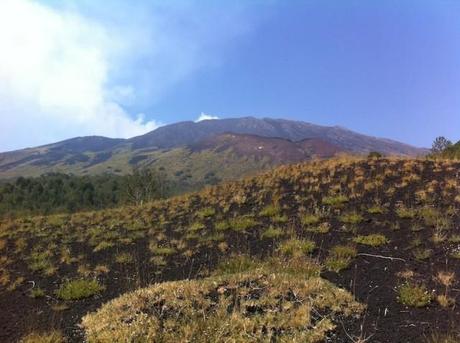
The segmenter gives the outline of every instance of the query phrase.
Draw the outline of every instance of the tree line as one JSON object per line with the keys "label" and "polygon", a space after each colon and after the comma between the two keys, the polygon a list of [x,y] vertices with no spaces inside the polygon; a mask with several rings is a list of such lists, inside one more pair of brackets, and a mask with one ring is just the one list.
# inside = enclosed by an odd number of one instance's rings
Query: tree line
{"label": "tree line", "polygon": [[146,202],[161,198],[167,197],[174,192],[174,186],[163,171],[148,169],[136,169],[131,174],[122,176],[109,174],[89,176],[78,176],[59,173],[46,174],[38,177],[20,177],[12,181],[0,183],[0,216],[14,216],[34,214],[46,214],[66,212],[73,212],[87,210],[96,210],[130,204],[141,205]]}

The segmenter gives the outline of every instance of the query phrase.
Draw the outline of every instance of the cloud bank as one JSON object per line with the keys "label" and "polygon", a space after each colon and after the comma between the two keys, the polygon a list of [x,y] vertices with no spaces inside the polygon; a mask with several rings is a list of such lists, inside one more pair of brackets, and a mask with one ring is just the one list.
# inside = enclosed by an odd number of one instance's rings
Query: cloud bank
{"label": "cloud bank", "polygon": [[137,1],[127,2],[115,0],[107,2],[59,0],[1,0],[0,5],[0,124],[2,131],[0,138],[0,151],[9,150],[48,143],[76,136],[91,135],[102,135],[110,137],[129,137],[142,134],[161,125],[152,113],[140,114],[136,107],[148,108],[168,92],[176,84],[201,68],[219,65],[226,48],[235,37],[250,30],[244,6],[230,6],[222,11],[218,4],[205,6],[193,3],[152,1],[148,2]]}
{"label": "cloud bank", "polygon": [[35,145],[69,137],[73,135],[103,135],[115,137],[127,137],[144,133],[157,127],[156,121],[145,121],[142,115],[133,118],[122,107],[119,100],[124,96],[129,96],[131,88],[112,88],[107,85],[112,60],[119,52],[119,48],[113,40],[108,29],[97,23],[72,12],[58,11],[35,2],[24,0],[3,0],[0,5],[0,98],[0,124],[2,131],[0,146],[1,150],[12,149],[22,145]]}

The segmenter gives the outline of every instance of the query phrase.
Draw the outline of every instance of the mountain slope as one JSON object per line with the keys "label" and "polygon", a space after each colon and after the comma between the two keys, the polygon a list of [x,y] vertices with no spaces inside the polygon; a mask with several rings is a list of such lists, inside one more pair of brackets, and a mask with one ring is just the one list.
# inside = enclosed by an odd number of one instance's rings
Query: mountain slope
{"label": "mountain slope", "polygon": [[[237,336],[256,337],[251,341],[294,342],[289,335],[301,335],[297,342],[328,342],[343,343],[371,337],[367,342],[457,342],[460,334],[460,277],[460,232],[459,161],[418,159],[352,159],[340,158],[285,166],[257,176],[208,188],[202,191],[134,207],[60,215],[9,219],[0,217],[0,342],[13,342],[33,329],[42,333],[52,329],[62,330],[69,342],[126,342],[134,337],[139,341],[184,341],[203,342],[228,340],[243,341]],[[425,340],[433,334],[452,334],[452,340]],[[303,339],[302,335],[318,334],[316,340]]]}
{"label": "mountain slope", "polygon": [[[50,172],[62,172],[83,175],[87,174],[114,173],[122,174],[130,172],[132,167],[139,164],[161,166],[159,161],[166,160],[177,166],[176,172],[187,168],[179,166],[181,163],[190,164],[188,159],[196,156],[188,154],[189,148],[207,141],[207,151],[212,151],[213,155],[219,154],[218,144],[222,144],[222,140],[213,140],[212,137],[228,133],[259,136],[258,140],[265,138],[284,139],[283,144],[277,146],[278,150],[288,149],[286,152],[278,151],[278,157],[268,156],[268,159],[278,164],[304,160],[302,150],[308,151],[308,159],[313,155],[324,157],[320,150],[325,149],[330,151],[329,156],[338,150],[356,153],[366,153],[374,150],[385,154],[408,155],[413,156],[423,154],[425,150],[390,140],[366,136],[343,128],[319,126],[303,122],[278,119],[259,119],[247,117],[218,120],[209,120],[198,122],[182,122],[161,127],[144,135],[128,139],[114,139],[96,136],[75,138],[52,144],[0,154],[0,178],[13,178],[19,176],[36,176]],[[238,148],[240,152],[235,162],[241,165],[242,159],[251,159],[258,156],[250,150]],[[300,153],[291,153],[297,149],[300,149]],[[213,156],[219,160],[226,157]],[[262,160],[268,154],[262,153]],[[302,144],[311,144],[302,148]],[[175,157],[179,160],[169,161]]]}
{"label": "mountain slope", "polygon": [[417,155],[423,153],[423,149],[419,149],[406,144],[387,139],[366,136],[338,126],[329,127],[316,125],[300,121],[295,121],[280,119],[244,117],[245,118],[235,118],[215,120],[207,120],[199,122],[182,122],[161,127],[144,135],[130,139],[134,148],[151,147],[168,148],[191,144],[213,135],[228,132],[250,134],[268,137],[276,137],[288,139],[294,141],[298,141],[308,138],[320,138],[332,144],[337,145],[346,150],[358,153],[366,153],[373,150],[386,154],[411,155]]}

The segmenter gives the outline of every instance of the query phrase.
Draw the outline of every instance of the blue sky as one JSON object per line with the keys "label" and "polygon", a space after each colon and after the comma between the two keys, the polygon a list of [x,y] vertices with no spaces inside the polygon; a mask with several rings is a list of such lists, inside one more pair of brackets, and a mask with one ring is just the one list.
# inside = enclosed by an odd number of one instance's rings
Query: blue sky
{"label": "blue sky", "polygon": [[[196,120],[201,113],[221,118],[243,116],[288,118],[326,125],[340,125],[362,133],[396,139],[419,146],[429,146],[436,136],[444,135],[456,142],[460,137],[460,2],[455,0],[317,1],[175,1],[5,0],[0,7],[0,44],[7,53],[0,57],[0,123],[5,133],[0,139],[0,151],[47,143],[75,136],[95,134],[113,137],[128,137],[146,132],[158,126],[182,120]],[[21,17],[23,22],[10,19]]]}

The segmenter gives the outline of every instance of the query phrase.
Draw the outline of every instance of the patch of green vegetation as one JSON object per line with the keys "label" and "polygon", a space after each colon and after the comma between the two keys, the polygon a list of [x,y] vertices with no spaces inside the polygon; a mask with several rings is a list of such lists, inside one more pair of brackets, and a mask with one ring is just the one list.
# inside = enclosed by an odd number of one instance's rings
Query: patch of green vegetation
{"label": "patch of green vegetation", "polygon": [[381,214],[385,213],[385,208],[383,206],[377,205],[375,205],[369,208],[368,208],[367,212],[370,214]]}
{"label": "patch of green vegetation", "polygon": [[52,254],[49,250],[43,251],[39,251],[37,250],[32,253],[30,257],[28,267],[33,271],[38,271],[43,273],[43,274],[48,276],[54,274],[55,270],[56,270],[52,263],[51,258]]}
{"label": "patch of green vegetation", "polygon": [[325,222],[319,225],[311,226],[306,228],[307,233],[308,232],[322,234],[329,232],[331,226],[329,223]]}
{"label": "patch of green vegetation", "polygon": [[326,205],[334,207],[339,207],[348,202],[348,198],[346,196],[342,195],[338,195],[334,196],[329,196],[323,197],[322,202],[325,206]]}
{"label": "patch of green vegetation", "polygon": [[288,221],[288,217],[285,215],[275,215],[277,216],[273,216],[271,219],[273,223],[277,223],[279,224],[286,223]]}
{"label": "patch of green vegetation", "polygon": [[251,216],[247,215],[245,216],[237,217],[229,219],[229,227],[235,231],[240,232],[246,231],[248,229],[253,228],[258,225],[258,222]]}
{"label": "patch of green vegetation", "polygon": [[202,230],[206,228],[206,227],[203,223],[199,222],[195,222],[189,227],[188,231],[193,232],[197,232]]}
{"label": "patch of green vegetation", "polygon": [[113,247],[114,247],[115,244],[112,242],[107,241],[103,241],[96,245],[96,246],[93,250],[93,252],[97,252],[109,249]]}
{"label": "patch of green vegetation", "polygon": [[352,260],[357,254],[357,249],[351,246],[339,245],[332,248],[330,252],[328,257],[325,262],[325,265],[328,270],[333,271],[338,273],[342,270],[347,268]]}
{"label": "patch of green vegetation", "polygon": [[319,216],[312,214],[306,214],[301,217],[301,223],[305,226],[309,226],[313,225],[318,224],[321,218]]}
{"label": "patch of green vegetation", "polygon": [[115,261],[120,264],[128,264],[133,262],[133,257],[130,253],[124,252],[117,254],[115,258]]}
{"label": "patch of green vegetation", "polygon": [[278,238],[282,236],[284,233],[284,231],[282,229],[271,226],[269,228],[264,231],[261,235],[261,238],[272,239]]}
{"label": "patch of green vegetation", "polygon": [[315,242],[310,240],[304,239],[292,238],[283,242],[279,245],[278,250],[281,255],[293,258],[304,256],[311,254],[314,250],[316,246]]}
{"label": "patch of green vegetation", "polygon": [[401,206],[396,209],[396,213],[399,218],[404,219],[412,219],[417,215],[417,211],[414,209],[402,206]]}
{"label": "patch of green vegetation", "polygon": [[38,287],[34,287],[30,292],[30,297],[35,298],[41,298],[45,296],[45,291],[42,289]]}
{"label": "patch of green vegetation", "polygon": [[354,212],[350,212],[352,213],[346,213],[340,216],[339,219],[342,223],[351,224],[357,224],[361,222],[362,222],[363,218],[362,216]]}
{"label": "patch of green vegetation", "polygon": [[245,272],[252,269],[256,269],[260,265],[260,261],[257,260],[246,255],[236,255],[225,259],[219,263],[214,273],[216,275],[224,275]]}
{"label": "patch of green vegetation", "polygon": [[376,247],[379,246],[383,245],[389,242],[387,238],[384,235],[380,234],[371,234],[369,235],[360,235],[354,238],[353,240],[355,243],[372,246]]}
{"label": "patch of green vegetation", "polygon": [[161,246],[154,242],[151,242],[149,245],[149,249],[152,253],[153,254],[159,256],[168,256],[172,255],[177,252],[175,251],[177,250],[172,247],[166,246]]}
{"label": "patch of green vegetation", "polygon": [[105,287],[99,284],[98,280],[91,280],[79,279],[65,282],[56,292],[57,298],[64,300],[77,300],[90,297],[103,291]]}
{"label": "patch of green vegetation", "polygon": [[406,283],[398,287],[398,301],[405,305],[413,307],[423,307],[429,304],[432,298],[430,294],[427,290],[425,286],[413,285],[409,283]]}
{"label": "patch of green vegetation", "polygon": [[417,248],[413,250],[413,254],[416,259],[421,261],[424,260],[428,259],[432,254],[432,250],[431,249],[423,248]]}
{"label": "patch of green vegetation", "polygon": [[275,205],[268,205],[260,211],[259,215],[263,217],[273,217],[279,215],[281,211],[279,207]]}
{"label": "patch of green vegetation", "polygon": [[215,213],[215,209],[211,207],[206,207],[197,212],[196,215],[198,218],[203,219],[213,216]]}
{"label": "patch of green vegetation", "polygon": [[222,221],[220,221],[215,224],[215,229],[218,231],[225,231],[229,229],[230,227],[230,225],[228,221],[224,220]]}

